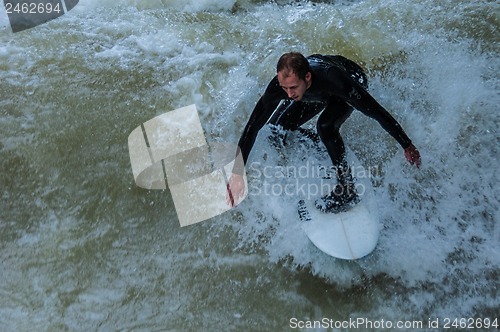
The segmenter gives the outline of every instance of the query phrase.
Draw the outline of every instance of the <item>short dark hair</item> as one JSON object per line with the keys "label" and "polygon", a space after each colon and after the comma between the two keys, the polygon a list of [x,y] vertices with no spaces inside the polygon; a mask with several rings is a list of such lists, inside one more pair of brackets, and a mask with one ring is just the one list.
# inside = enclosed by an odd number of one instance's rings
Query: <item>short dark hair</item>
{"label": "short dark hair", "polygon": [[277,72],[285,71],[285,75],[288,76],[294,73],[300,79],[305,81],[307,73],[312,71],[311,70],[309,63],[305,57],[301,53],[297,52],[290,52],[282,55],[279,60],[277,64]]}

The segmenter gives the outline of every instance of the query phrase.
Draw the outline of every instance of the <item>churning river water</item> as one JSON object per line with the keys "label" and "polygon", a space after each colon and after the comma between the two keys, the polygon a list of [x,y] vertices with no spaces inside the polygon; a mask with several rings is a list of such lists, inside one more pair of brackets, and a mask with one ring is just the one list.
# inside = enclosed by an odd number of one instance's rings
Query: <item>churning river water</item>
{"label": "churning river water", "polygon": [[[497,1],[450,0],[276,1],[242,0],[83,0],[63,17],[18,33],[12,33],[3,7],[0,16],[0,331],[285,331],[311,327],[317,330],[396,330],[400,327],[416,330],[441,330],[464,322],[485,331],[488,320],[500,319],[499,132],[499,6]],[[357,261],[336,260],[318,251],[298,229],[294,199],[277,191],[255,191],[236,208],[204,222],[181,228],[169,190],[144,190],[134,184],[126,139],[133,129],[151,118],[186,105],[196,104],[205,134],[209,140],[236,143],[254,105],[273,75],[278,56],[290,50],[312,53],[341,54],[362,64],[369,75],[371,94],[398,119],[423,156],[420,170],[408,165],[399,146],[376,122],[355,111],[341,129],[346,142],[366,167],[378,170],[371,175],[381,228],[378,246],[372,254]],[[255,167],[274,166],[266,156],[256,151],[249,158]],[[258,141],[255,150],[265,151],[265,138]]]}

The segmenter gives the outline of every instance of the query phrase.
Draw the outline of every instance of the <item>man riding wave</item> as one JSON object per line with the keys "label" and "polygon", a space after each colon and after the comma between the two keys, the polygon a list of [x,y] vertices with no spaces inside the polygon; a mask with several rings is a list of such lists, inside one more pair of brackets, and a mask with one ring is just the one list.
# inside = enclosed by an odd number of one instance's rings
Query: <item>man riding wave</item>
{"label": "man riding wave", "polygon": [[[360,66],[347,58],[337,55],[321,55],[317,54],[306,57],[296,52],[282,54],[277,64],[277,74],[269,84],[264,94],[257,103],[244,129],[238,145],[242,155],[243,163],[246,163],[259,131],[266,123],[279,126],[286,130],[301,130],[301,126],[318,114],[317,132],[321,141],[325,146],[336,170],[337,184],[331,192],[316,201],[316,207],[325,212],[338,212],[357,200],[353,179],[345,158],[346,151],[339,129],[355,108],[375,120],[403,147],[407,160],[413,165],[420,166],[420,154],[400,125],[368,92],[368,84],[366,75]],[[228,203],[234,206],[243,195],[245,190],[243,178],[244,164],[235,164],[228,186]]]}

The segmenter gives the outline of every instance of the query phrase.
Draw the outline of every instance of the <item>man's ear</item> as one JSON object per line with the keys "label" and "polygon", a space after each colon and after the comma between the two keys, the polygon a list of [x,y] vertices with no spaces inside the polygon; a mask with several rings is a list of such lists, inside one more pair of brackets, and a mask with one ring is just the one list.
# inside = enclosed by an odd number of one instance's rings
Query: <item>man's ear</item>
{"label": "man's ear", "polygon": [[309,85],[312,81],[312,76],[311,72],[307,72],[305,78],[307,84]]}

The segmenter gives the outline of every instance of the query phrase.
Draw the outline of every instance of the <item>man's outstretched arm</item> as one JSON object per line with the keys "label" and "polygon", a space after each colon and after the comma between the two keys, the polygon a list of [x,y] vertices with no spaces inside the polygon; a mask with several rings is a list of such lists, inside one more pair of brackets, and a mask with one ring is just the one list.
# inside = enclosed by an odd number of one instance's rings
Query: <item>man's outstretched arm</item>
{"label": "man's outstretched arm", "polygon": [[404,150],[405,156],[409,163],[420,168],[421,161],[419,152],[401,126],[389,112],[382,106],[363,88],[358,83],[354,82],[343,73],[339,71],[337,71],[331,75],[335,75],[334,86],[334,90],[345,100],[354,107],[359,110],[364,114],[376,120],[401,146]]}

